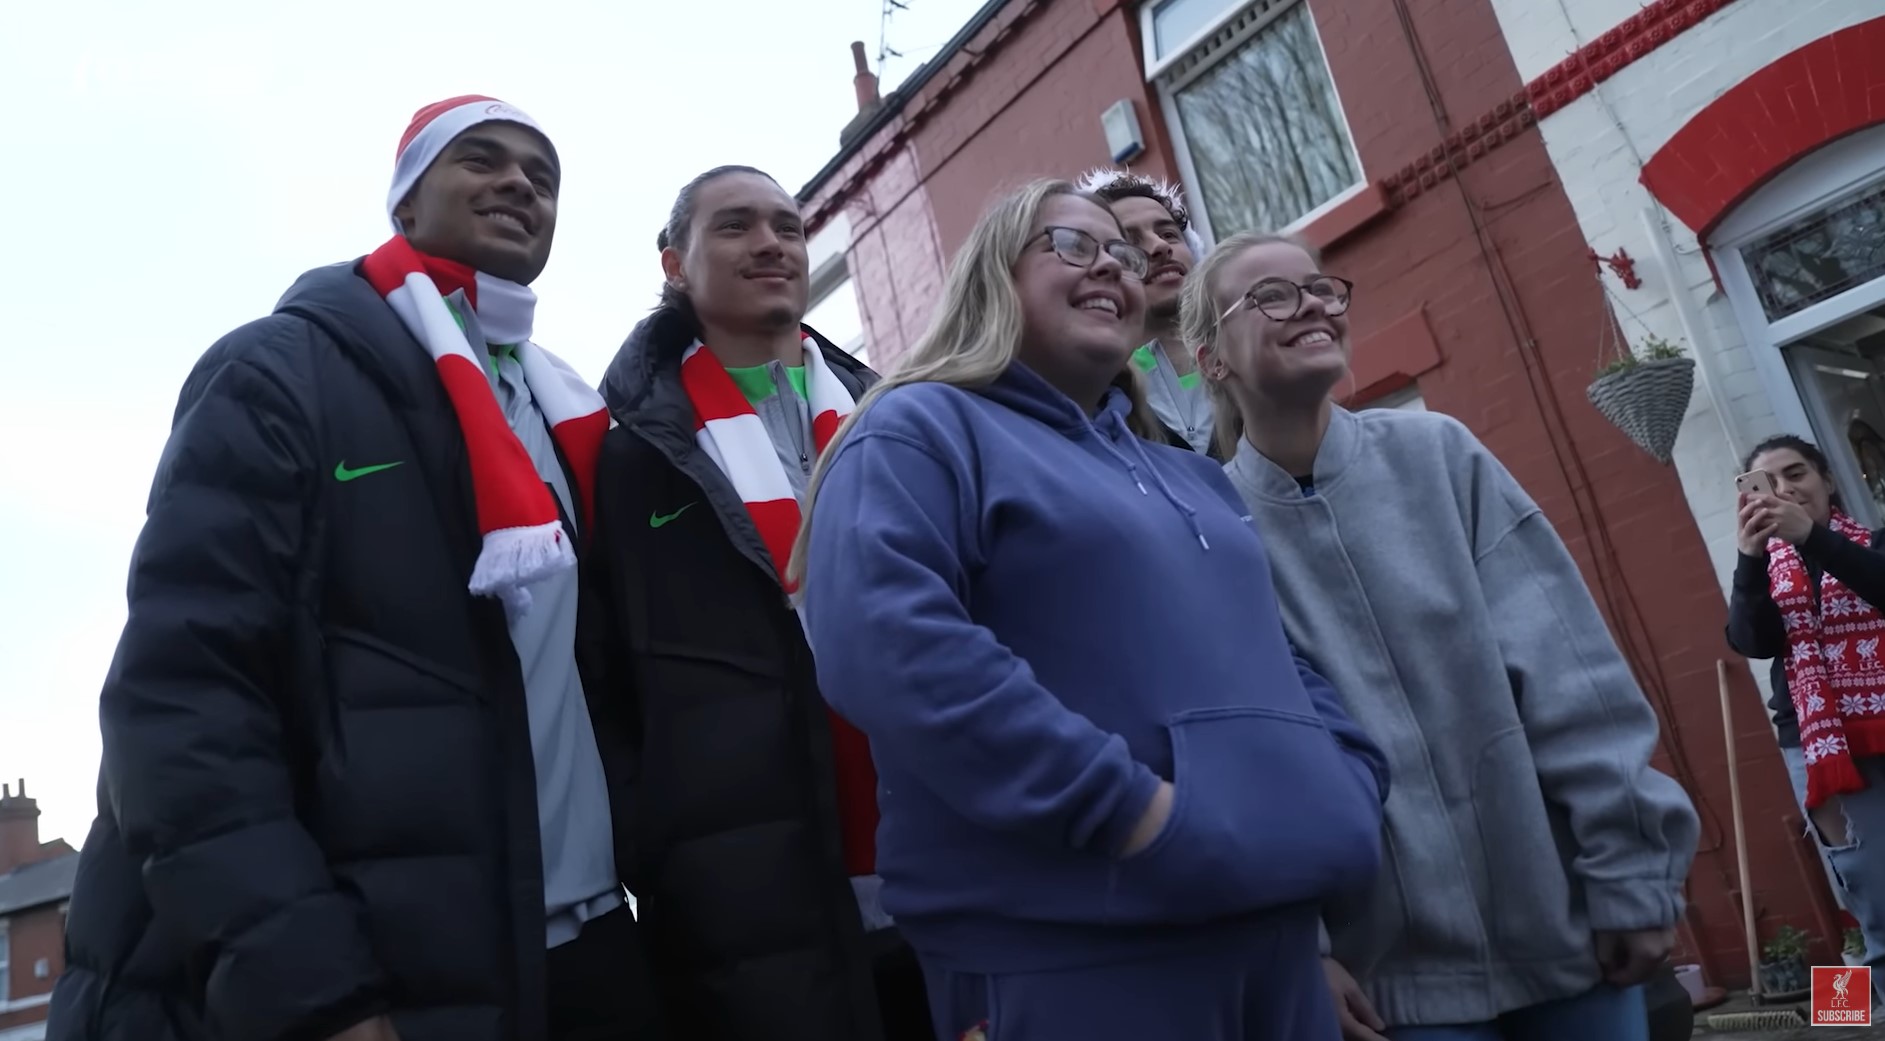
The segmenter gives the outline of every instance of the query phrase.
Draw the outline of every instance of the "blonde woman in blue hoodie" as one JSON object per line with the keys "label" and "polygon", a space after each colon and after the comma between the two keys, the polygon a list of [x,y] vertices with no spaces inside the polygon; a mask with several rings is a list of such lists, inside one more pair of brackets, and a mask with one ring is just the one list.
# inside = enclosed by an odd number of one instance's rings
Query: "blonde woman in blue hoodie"
{"label": "blonde woman in blue hoodie", "polygon": [[1228,239],[1190,276],[1182,309],[1183,330],[1216,394],[1229,475],[1269,546],[1287,630],[1303,652],[1325,672],[1354,718],[1385,751],[1396,783],[1386,808],[1386,861],[1367,900],[1331,903],[1326,916],[1333,957],[1327,966],[1349,1039],[1411,1041],[1642,1041],[1648,1028],[1640,984],[1667,958],[1699,829],[1689,798],[1674,781],[1650,768],[1659,727],[1562,541],[1516,480],[1462,424],[1441,414],[1382,409],[1350,414],[1329,400],[1348,365],[1350,283],[1322,271],[1316,254],[1290,238],[1245,234]]}
{"label": "blonde woman in blue hoodie", "polygon": [[938,1038],[998,1041],[1337,1041],[1340,1035],[1317,953],[1317,912],[1322,900],[1367,885],[1378,865],[1383,763],[1317,675],[1292,653],[1277,611],[1264,547],[1217,465],[1200,454],[1139,438],[1128,428],[1127,359],[1141,341],[1147,254],[1127,241],[1110,209],[1064,182],[1041,182],[997,202],[953,261],[937,320],[903,365],[865,396],[830,445],[816,473],[794,566],[824,696],[870,739],[880,778],[877,858],[884,902],[923,962]]}

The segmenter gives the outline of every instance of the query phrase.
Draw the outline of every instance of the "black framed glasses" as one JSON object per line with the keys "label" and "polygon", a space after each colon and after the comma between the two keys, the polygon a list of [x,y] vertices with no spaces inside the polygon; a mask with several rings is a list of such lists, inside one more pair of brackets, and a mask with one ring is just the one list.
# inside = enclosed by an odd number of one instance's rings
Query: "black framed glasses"
{"label": "black framed glasses", "polygon": [[1049,226],[1028,242],[1031,247],[1033,241],[1045,237],[1060,260],[1072,266],[1089,269],[1096,261],[1102,249],[1121,265],[1125,277],[1138,281],[1145,279],[1149,266],[1149,256],[1144,250],[1122,239],[1109,240],[1103,243],[1085,231],[1063,226]]}
{"label": "black framed glasses", "polygon": [[1218,318],[1220,323],[1240,308],[1248,306],[1274,321],[1288,321],[1300,313],[1305,294],[1316,298],[1322,303],[1325,313],[1331,316],[1341,315],[1348,309],[1354,283],[1336,276],[1318,275],[1301,285],[1279,277],[1260,280]]}

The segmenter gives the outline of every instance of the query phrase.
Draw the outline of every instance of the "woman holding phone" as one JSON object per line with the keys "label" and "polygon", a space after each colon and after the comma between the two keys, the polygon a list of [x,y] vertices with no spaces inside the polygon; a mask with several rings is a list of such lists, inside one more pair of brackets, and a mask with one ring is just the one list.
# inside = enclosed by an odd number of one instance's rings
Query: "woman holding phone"
{"label": "woman holding phone", "polygon": [[1875,988],[1885,995],[1885,843],[1862,839],[1885,836],[1885,664],[1880,657],[1885,628],[1885,531],[1869,531],[1845,513],[1825,456],[1814,444],[1790,434],[1765,440],[1750,453],[1738,481],[1738,561],[1730,601],[1728,643],[1745,657],[1772,659],[1770,707],[1794,789],[1865,938]]}

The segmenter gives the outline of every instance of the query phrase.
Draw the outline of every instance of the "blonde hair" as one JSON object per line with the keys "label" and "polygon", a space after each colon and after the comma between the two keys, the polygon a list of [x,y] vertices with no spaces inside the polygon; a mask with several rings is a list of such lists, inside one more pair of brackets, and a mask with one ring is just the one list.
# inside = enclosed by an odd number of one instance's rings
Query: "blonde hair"
{"label": "blonde hair", "polygon": [[1223,309],[1217,306],[1214,284],[1225,264],[1250,250],[1264,245],[1283,244],[1302,249],[1318,268],[1322,263],[1319,250],[1295,234],[1250,231],[1236,234],[1216,246],[1189,274],[1181,290],[1180,335],[1187,349],[1198,357],[1202,376],[1213,405],[1215,446],[1225,460],[1232,458],[1244,433],[1243,417],[1224,380],[1213,378],[1211,368],[1203,364],[1207,353],[1216,351]]}
{"label": "blonde hair", "polygon": [[[1046,200],[1062,195],[1083,198],[1111,213],[1105,203],[1064,180],[1043,178],[998,199],[976,224],[949,266],[943,293],[931,324],[900,365],[866,392],[826,445],[809,480],[801,512],[802,520],[787,568],[788,585],[801,585],[806,571],[811,521],[822,481],[839,444],[876,401],[896,387],[931,381],[969,389],[990,385],[1013,364],[1020,349],[1024,328],[1021,302],[1014,283],[1013,268],[1034,236],[1034,225]],[[1147,405],[1143,389],[1129,364],[1113,382],[1126,391],[1132,403],[1130,422],[1140,437],[1161,430]]]}

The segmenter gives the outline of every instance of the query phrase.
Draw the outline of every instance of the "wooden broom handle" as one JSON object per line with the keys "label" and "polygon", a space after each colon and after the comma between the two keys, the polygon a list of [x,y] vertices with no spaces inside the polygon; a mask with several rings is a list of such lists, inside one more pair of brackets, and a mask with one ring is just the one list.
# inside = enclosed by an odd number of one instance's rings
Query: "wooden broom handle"
{"label": "wooden broom handle", "polygon": [[1733,823],[1745,933],[1751,976],[1751,993],[1758,998],[1763,993],[1759,970],[1760,966],[1759,946],[1745,825],[1739,781],[1729,671],[1725,660],[1717,659],[1717,672],[1723,719]]}

